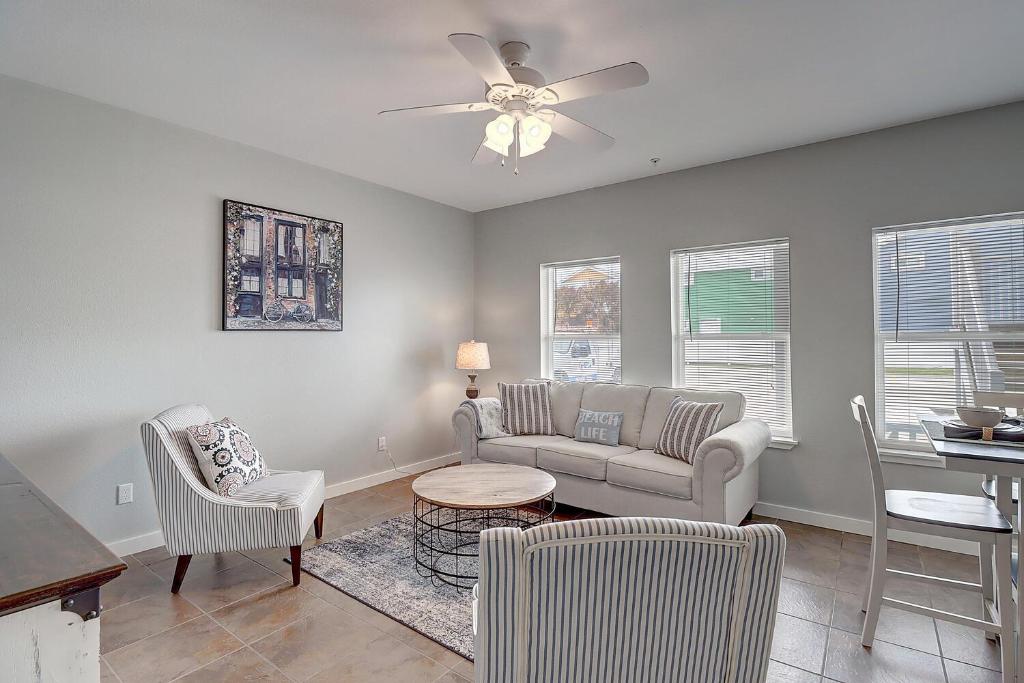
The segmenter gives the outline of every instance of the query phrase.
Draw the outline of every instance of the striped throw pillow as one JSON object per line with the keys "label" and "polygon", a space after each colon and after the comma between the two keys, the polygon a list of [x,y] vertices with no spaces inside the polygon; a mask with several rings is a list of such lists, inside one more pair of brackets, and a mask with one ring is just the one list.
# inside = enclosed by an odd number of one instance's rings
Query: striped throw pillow
{"label": "striped throw pillow", "polygon": [[715,432],[724,403],[701,403],[688,401],[676,396],[670,404],[666,421],[655,448],[656,453],[679,459],[691,464],[697,449],[701,443]]}
{"label": "striped throw pillow", "polygon": [[549,388],[548,383],[509,384],[499,383],[498,386],[503,426],[505,431],[513,435],[555,435],[551,414]]}

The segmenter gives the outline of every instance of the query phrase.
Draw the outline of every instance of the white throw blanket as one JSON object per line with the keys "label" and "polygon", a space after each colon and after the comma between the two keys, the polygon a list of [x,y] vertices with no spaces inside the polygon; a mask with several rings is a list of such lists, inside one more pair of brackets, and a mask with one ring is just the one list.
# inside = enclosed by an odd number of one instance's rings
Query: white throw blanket
{"label": "white throw blanket", "polygon": [[463,401],[460,406],[467,406],[473,411],[476,418],[476,430],[478,438],[493,438],[510,436],[502,427],[501,405],[498,398],[488,397],[487,398],[469,399]]}

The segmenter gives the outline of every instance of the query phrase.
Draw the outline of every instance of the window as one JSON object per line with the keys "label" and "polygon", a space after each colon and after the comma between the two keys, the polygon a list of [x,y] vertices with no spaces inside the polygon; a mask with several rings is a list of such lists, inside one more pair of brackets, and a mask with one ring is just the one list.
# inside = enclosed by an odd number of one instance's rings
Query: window
{"label": "window", "polygon": [[875,422],[882,444],[903,449],[927,449],[927,438],[917,421],[920,413],[951,410],[958,405],[973,404],[973,391],[1024,391],[1024,213],[877,229],[874,234],[875,354]]}
{"label": "window", "polygon": [[318,238],[318,258],[317,256],[318,265],[330,265],[330,233],[325,231],[319,233]]}
{"label": "window", "polygon": [[542,345],[542,375],[546,377],[568,382],[589,381],[621,382],[620,307],[620,266],[619,257],[541,265],[542,317],[541,327]]}
{"label": "window", "polygon": [[246,266],[241,269],[239,291],[244,292],[253,292],[257,293],[261,291],[260,280],[260,271],[259,267]]}
{"label": "window", "polygon": [[673,367],[673,385],[707,389],[740,391],[746,398],[746,416],[765,420],[776,439],[793,439],[790,379],[790,314],[789,239],[771,241],[672,251]]}
{"label": "window", "polygon": [[261,253],[262,219],[258,217],[246,217],[243,222],[242,230],[241,249],[241,253],[244,257],[259,258]]}
{"label": "window", "polygon": [[304,282],[305,276],[305,226],[296,224],[279,221],[276,226],[277,232],[277,258],[276,262],[277,278],[277,294],[281,297],[304,298],[305,294]]}

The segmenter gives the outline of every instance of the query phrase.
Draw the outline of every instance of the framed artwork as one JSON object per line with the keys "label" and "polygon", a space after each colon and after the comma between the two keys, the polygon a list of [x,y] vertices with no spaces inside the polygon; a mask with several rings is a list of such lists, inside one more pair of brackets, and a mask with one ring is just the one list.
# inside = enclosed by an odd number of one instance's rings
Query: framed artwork
{"label": "framed artwork", "polygon": [[342,331],[343,223],[231,200],[223,200],[224,241],[223,330],[303,330]]}

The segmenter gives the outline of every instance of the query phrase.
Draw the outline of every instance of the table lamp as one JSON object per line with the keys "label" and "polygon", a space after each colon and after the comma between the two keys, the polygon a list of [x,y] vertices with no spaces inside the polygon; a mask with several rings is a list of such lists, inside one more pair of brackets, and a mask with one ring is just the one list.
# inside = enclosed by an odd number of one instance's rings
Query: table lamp
{"label": "table lamp", "polygon": [[[474,371],[484,369],[490,369],[488,348],[486,343],[471,341],[459,343],[456,359],[456,369],[461,369]],[[475,383],[477,375],[475,371],[468,375],[469,381],[466,391],[467,397],[473,399],[479,397],[479,391]]]}

